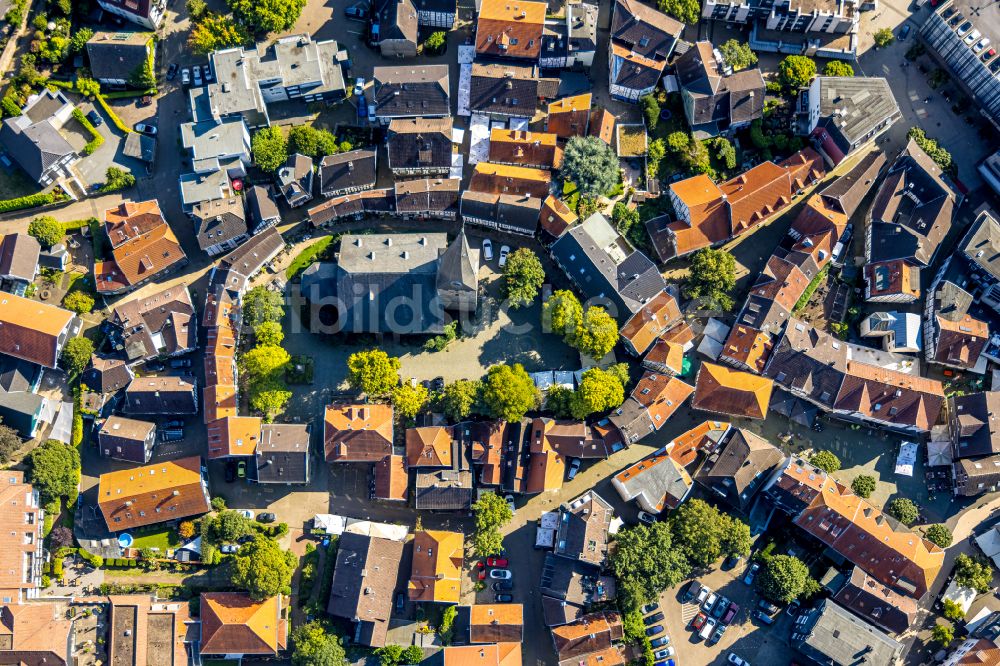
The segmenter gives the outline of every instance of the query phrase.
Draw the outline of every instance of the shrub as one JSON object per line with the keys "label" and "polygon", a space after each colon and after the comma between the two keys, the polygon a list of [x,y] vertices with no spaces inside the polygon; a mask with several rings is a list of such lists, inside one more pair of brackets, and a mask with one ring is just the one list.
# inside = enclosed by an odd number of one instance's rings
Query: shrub
{"label": "shrub", "polygon": [[881,47],[886,47],[892,44],[895,40],[892,30],[888,28],[882,28],[874,33],[873,35],[876,46]]}
{"label": "shrub", "polygon": [[953,536],[950,530],[944,524],[935,524],[929,526],[925,533],[925,538],[932,543],[942,548],[947,548],[953,543]]}
{"label": "shrub", "polygon": [[[108,104],[104,96],[100,94],[95,94],[94,97],[103,110],[108,116],[117,129],[127,134],[133,131],[127,126]],[[79,82],[76,88],[80,89]],[[81,94],[84,91],[80,90]]]}
{"label": "shrub", "polygon": [[841,461],[836,455],[829,451],[821,450],[812,455],[809,461],[812,465],[829,473],[837,472],[841,467]]}
{"label": "shrub", "polygon": [[94,298],[87,294],[81,291],[72,291],[65,296],[63,300],[63,307],[79,314],[86,314],[91,312],[95,304]]}
{"label": "shrub", "polygon": [[875,478],[869,475],[858,475],[852,482],[851,487],[855,494],[863,498],[869,498],[875,490],[877,483]]}
{"label": "shrub", "polygon": [[7,117],[14,117],[19,116],[22,114],[20,106],[14,98],[8,94],[3,96],[0,100],[0,107],[2,107],[3,115]]}
{"label": "shrub", "polygon": [[435,31],[424,41],[424,50],[425,54],[441,54],[446,46],[447,33],[442,31]]}
{"label": "shrub", "polygon": [[909,525],[917,521],[919,517],[919,508],[913,501],[907,498],[900,497],[891,501],[887,507],[887,513],[904,524]]}
{"label": "shrub", "polygon": [[105,193],[113,192],[133,187],[136,182],[135,176],[129,171],[113,166],[107,168],[105,176],[106,178],[105,183],[100,187],[100,192]]}
{"label": "shrub", "polygon": [[59,243],[64,239],[65,233],[62,226],[55,218],[45,215],[36,218],[29,223],[28,230],[28,234],[32,236],[44,247],[50,247]]}

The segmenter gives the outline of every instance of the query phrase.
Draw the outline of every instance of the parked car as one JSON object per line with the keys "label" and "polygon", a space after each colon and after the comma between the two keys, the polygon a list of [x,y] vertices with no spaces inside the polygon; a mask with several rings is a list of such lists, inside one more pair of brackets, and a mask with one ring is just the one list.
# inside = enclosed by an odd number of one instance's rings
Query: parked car
{"label": "parked car", "polygon": [[146,123],[138,123],[134,125],[134,130],[139,133],[155,137],[157,134],[157,127]]}
{"label": "parked car", "polygon": [[354,96],[359,97],[364,94],[365,81],[364,77],[357,77],[355,81],[353,92]]}
{"label": "parked car", "polygon": [[486,561],[486,565],[490,567],[502,568],[506,568],[509,564],[509,560],[507,558],[495,557],[488,557]]}
{"label": "parked car", "polygon": [[496,603],[508,603],[512,602],[513,598],[511,594],[501,593],[495,595],[495,599]]}
{"label": "parked car", "polygon": [[360,119],[367,119],[368,115],[368,105],[364,94],[362,94],[357,97],[357,114]]}
{"label": "parked car", "polygon": [[508,591],[513,589],[512,581],[505,580],[503,581],[497,581],[492,584],[492,589],[497,592],[502,591]]}
{"label": "parked car", "polygon": [[175,63],[171,63],[168,68],[166,75],[166,80],[173,80],[177,73],[178,69],[178,65]]}
{"label": "parked car", "polygon": [[489,578],[496,580],[508,580],[512,579],[512,574],[509,570],[505,569],[494,569],[489,572]]}
{"label": "parked car", "polygon": [[763,611],[757,611],[756,616],[758,620],[762,623],[766,625],[770,625],[776,622],[774,618]]}
{"label": "parked car", "polygon": [[662,647],[668,644],[670,640],[669,636],[662,636],[655,639],[651,640],[651,645],[654,649]]}
{"label": "parked car", "polygon": [[978,54],[984,50],[990,43],[990,39],[985,37],[978,42],[977,42],[973,48],[974,52]]}
{"label": "parked car", "polygon": [[567,480],[572,480],[578,472],[581,466],[581,458],[570,458],[568,467],[567,476]]}
{"label": "parked car", "polygon": [[655,611],[659,609],[658,603],[650,603],[642,607],[641,611],[644,616]]}
{"label": "parked car", "polygon": [[214,80],[214,76],[211,70],[210,65],[206,64],[202,66],[203,78],[206,83],[210,83]]}
{"label": "parked car", "polygon": [[742,558],[738,556],[730,555],[725,559],[721,568],[726,571],[731,570],[737,567],[741,559]]}
{"label": "parked car", "polygon": [[236,553],[239,549],[238,545],[232,544],[224,544],[219,547],[220,552],[225,554],[229,554]]}
{"label": "parked car", "polygon": [[245,509],[241,510],[236,510],[236,512],[248,519],[251,520],[255,519],[255,514],[252,510]]}
{"label": "parked car", "polygon": [[645,631],[646,636],[652,637],[664,632],[664,629],[662,625],[656,625],[652,627],[648,627]]}
{"label": "parked car", "polygon": [[510,252],[510,247],[506,245],[502,245],[500,250],[499,257],[499,262],[498,264],[501,268],[505,266],[508,256]]}
{"label": "parked car", "polygon": [[203,81],[201,71],[199,66],[193,66],[192,71],[193,85],[196,87],[200,87],[203,85]]}
{"label": "parked car", "polygon": [[909,24],[905,24],[899,33],[898,39],[901,41],[905,41],[909,34],[911,27]]}
{"label": "parked car", "polygon": [[700,607],[707,601],[708,597],[712,594],[712,590],[707,586],[700,584],[695,601]]}
{"label": "parked car", "polygon": [[639,521],[650,525],[657,522],[657,518],[651,514],[644,511],[638,511],[638,519]]}
{"label": "parked car", "polygon": [[749,662],[741,658],[734,653],[730,652],[727,656],[727,661],[732,664],[736,666],[750,666]]}
{"label": "parked car", "polygon": [[163,362],[157,361],[147,361],[143,364],[146,370],[152,372],[160,372],[164,370],[165,366]]}
{"label": "parked car", "polygon": [[657,659],[664,659],[673,656],[675,651],[673,647],[668,647],[654,653],[654,657]]}
{"label": "parked car", "polygon": [[397,612],[401,612],[405,605],[406,595],[401,592],[397,593],[395,603]]}
{"label": "parked car", "polygon": [[181,429],[159,429],[159,438],[161,442],[169,442],[182,440],[184,437],[184,431]]}
{"label": "parked car", "polygon": [[681,597],[681,603],[688,603],[694,600],[702,588],[701,584],[697,581],[692,580],[688,583]]}
{"label": "parked car", "polygon": [[512,514],[516,512],[516,508],[515,499],[512,494],[508,494],[503,497],[508,506]]}
{"label": "parked car", "polygon": [[483,256],[486,261],[489,261],[493,259],[492,243],[490,239],[484,239],[482,245]]}
{"label": "parked car", "polygon": [[643,619],[643,623],[647,626],[663,620],[665,616],[663,612],[658,612]]}
{"label": "parked car", "polygon": [[102,116],[95,110],[97,109],[93,109],[85,115],[87,119],[95,128],[103,124],[104,121]]}
{"label": "parked car", "polygon": [[702,609],[706,612],[710,612],[719,599],[718,595],[711,591],[702,606]]}
{"label": "parked car", "polygon": [[[237,464],[237,476],[240,478],[245,478],[246,474],[246,461],[240,460]],[[253,519],[253,515],[251,511],[251,515],[246,517]]]}
{"label": "parked car", "polygon": [[707,615],[703,612],[698,612],[691,622],[691,627],[696,633],[700,630],[705,623],[707,619]]}
{"label": "parked car", "polygon": [[712,635],[717,625],[717,621],[712,618],[708,618],[705,622],[700,631],[698,635],[702,640],[708,640]]}
{"label": "parked car", "polygon": [[362,20],[367,19],[369,12],[369,5],[365,2],[359,2],[344,8],[345,16],[351,19]]}
{"label": "parked car", "polygon": [[181,77],[182,81],[182,85],[187,86],[191,85],[191,76],[190,71],[187,67],[182,70],[182,75]]}
{"label": "parked car", "polygon": [[786,609],[786,611],[789,615],[793,617],[797,616],[799,611],[801,607],[798,601],[792,601]]}
{"label": "parked car", "polygon": [[982,62],[986,62],[995,56],[997,52],[995,48],[990,48],[981,56]]}
{"label": "parked car", "polygon": [[729,607],[730,601],[728,598],[723,596],[718,599],[712,609],[712,616],[717,619],[720,619],[725,613]]}
{"label": "parked car", "polygon": [[976,29],[965,36],[964,41],[967,45],[971,45],[975,42],[982,36],[980,30]]}
{"label": "parked car", "polygon": [[713,645],[719,642],[723,636],[728,626],[720,622],[716,627],[714,631],[707,641],[707,644]]}
{"label": "parked car", "polygon": [[722,622],[727,625],[733,621],[737,615],[740,609],[739,605],[732,601],[722,619]]}
{"label": "parked car", "polygon": [[173,369],[179,369],[188,368],[192,367],[192,363],[191,359],[187,358],[180,358],[178,359],[172,359],[170,362],[170,367]]}
{"label": "parked car", "polygon": [[774,604],[765,600],[761,600],[758,604],[758,608],[762,610],[767,613],[772,615],[779,612],[780,608]]}
{"label": "parked car", "polygon": [[256,521],[263,523],[271,523],[275,522],[276,518],[276,514],[272,512],[262,512],[256,516]]}
{"label": "parked car", "polygon": [[747,585],[752,585],[754,581],[756,573],[760,570],[760,564],[754,561],[748,569],[742,581]]}
{"label": "parked car", "polygon": [[960,26],[959,26],[956,32],[960,37],[966,34],[972,27],[972,23],[969,21],[967,21]]}

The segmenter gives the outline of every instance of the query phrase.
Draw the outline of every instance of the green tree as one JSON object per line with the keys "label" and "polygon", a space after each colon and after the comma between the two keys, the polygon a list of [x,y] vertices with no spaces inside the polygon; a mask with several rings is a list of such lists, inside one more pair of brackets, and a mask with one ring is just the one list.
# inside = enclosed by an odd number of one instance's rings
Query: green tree
{"label": "green tree", "polygon": [[594,413],[603,412],[618,407],[624,400],[624,388],[620,380],[614,375],[598,367],[593,367],[583,373],[578,389],[572,396],[570,407],[571,414],[573,418],[582,420]]}
{"label": "green tree", "polygon": [[228,5],[237,21],[247,26],[255,33],[268,33],[285,31],[291,28],[299,18],[306,4],[306,0],[227,0]]}
{"label": "green tree", "polygon": [[876,46],[883,48],[892,44],[895,40],[894,34],[890,28],[882,28],[875,32],[873,36]]}
{"label": "green tree", "polygon": [[14,454],[19,450],[22,445],[21,439],[17,431],[6,425],[0,424],[0,464],[5,464],[10,461]]}
{"label": "green tree", "polygon": [[424,42],[424,53],[434,55],[442,53],[446,46],[447,34],[445,31],[433,31]]}
{"label": "green tree", "polygon": [[94,345],[88,338],[82,337],[76,337],[67,341],[63,349],[60,359],[61,365],[72,378],[79,375],[87,366],[94,352]]}
{"label": "green tree", "polygon": [[424,657],[423,649],[416,645],[410,645],[403,650],[402,657],[402,664],[418,664],[423,661]]}
{"label": "green tree", "polygon": [[255,600],[263,600],[279,594],[290,594],[290,583],[295,564],[295,556],[290,552],[282,550],[277,542],[258,533],[253,540],[243,545],[233,559],[231,574],[231,582],[234,586],[246,590]]}
{"label": "green tree", "polygon": [[[646,169],[648,178],[657,178],[662,161],[666,154],[667,149],[666,144],[663,139],[657,138],[649,142],[647,153],[647,160]],[[637,215],[636,221],[639,219]]]}
{"label": "green tree", "polygon": [[273,378],[283,371],[290,361],[290,356],[286,350],[279,346],[270,344],[260,344],[242,355],[241,364],[243,371],[247,373],[250,383]]}
{"label": "green tree", "polygon": [[477,380],[458,380],[445,386],[441,396],[441,409],[449,419],[456,422],[465,418],[471,414],[478,400],[481,389],[481,382]]}
{"label": "green tree", "polygon": [[575,136],[569,139],[565,148],[561,172],[563,178],[574,183],[582,194],[589,197],[603,196],[618,184],[620,168],[617,156],[607,143],[594,136],[582,137]]}
{"label": "green tree", "polygon": [[714,507],[701,499],[694,499],[686,502],[677,510],[671,521],[674,540],[674,547],[681,551],[692,564],[699,567],[708,567],[719,559],[723,553],[723,532],[732,525],[723,520],[723,515]]}
{"label": "green tree", "polygon": [[736,167],[737,155],[734,147],[725,137],[719,137],[714,140],[717,152],[716,156],[724,165],[726,169],[733,169]]}
{"label": "green tree", "polygon": [[205,55],[214,51],[247,44],[251,39],[245,28],[229,17],[209,12],[202,17],[194,26],[189,35],[188,44],[193,52],[200,55]]}
{"label": "green tree", "polygon": [[806,56],[796,55],[788,55],[779,64],[779,77],[783,85],[794,90],[808,85],[817,72],[816,64],[812,59]]}
{"label": "green tree", "polygon": [[65,231],[63,225],[54,218],[47,215],[34,218],[29,224],[28,229],[28,234],[36,239],[42,247],[50,247],[62,242],[65,236]]}
{"label": "green tree", "polygon": [[824,76],[833,77],[854,77],[854,70],[848,63],[838,60],[832,60],[827,62],[824,68]]}
{"label": "green tree", "polygon": [[818,584],[810,575],[808,568],[802,561],[795,557],[787,555],[777,555],[769,559],[757,577],[757,588],[761,595],[773,602],[787,604],[794,600],[814,594],[819,588]]}
{"label": "green tree", "polygon": [[332,629],[319,621],[315,620],[299,626],[293,632],[294,651],[292,655],[292,663],[296,666],[348,666],[349,662],[346,657],[340,638],[334,633]]}
{"label": "green tree", "polygon": [[948,548],[953,542],[953,536],[950,530],[944,524],[934,524],[927,527],[925,534],[925,538],[932,543],[942,548]]}
{"label": "green tree", "polygon": [[599,306],[590,306],[584,313],[574,337],[573,345],[580,351],[595,360],[599,360],[605,356],[612,350],[618,339],[618,325],[614,318],[610,316],[604,308]]}
{"label": "green tree", "polygon": [[491,416],[508,421],[519,421],[527,412],[536,408],[539,403],[539,394],[531,378],[521,364],[507,365],[503,364],[490,367],[483,384],[482,399],[485,406]]}
{"label": "green tree", "polygon": [[583,314],[582,304],[573,292],[568,290],[556,290],[543,305],[542,312],[543,331],[561,335],[568,344],[572,344],[575,339],[577,328],[582,320]]}
{"label": "green tree", "polygon": [[400,415],[403,419],[412,420],[424,409],[429,400],[429,391],[423,384],[405,381],[400,385],[394,388],[392,392],[392,402],[395,412]]}
{"label": "green tree", "polygon": [[56,440],[47,440],[27,454],[25,459],[27,470],[27,479],[39,494],[43,504],[48,504],[63,497],[72,497],[76,495],[80,477],[80,457],[77,449]]}
{"label": "green tree", "polygon": [[681,551],[673,546],[674,542],[669,525],[659,522],[648,526],[643,524],[623,528],[617,532],[609,560],[610,567],[617,579],[619,606],[626,611],[633,610],[658,597],[661,592],[680,583],[690,572],[690,566]]}
{"label": "green tree", "polygon": [[682,289],[688,298],[699,300],[706,308],[727,311],[732,309],[734,303],[730,295],[736,284],[735,260],[731,254],[722,249],[704,248],[693,254],[689,274]]}
{"label": "green tree", "polygon": [[908,138],[913,139],[924,152],[943,170],[947,172],[953,172],[954,166],[951,154],[947,150],[940,146],[936,140],[927,137],[923,129],[916,127],[912,127],[908,133]]}
{"label": "green tree", "polygon": [[272,376],[253,383],[250,387],[250,404],[253,409],[262,413],[266,421],[270,422],[278,414],[284,410],[285,406],[292,396],[283,380],[277,377]]}
{"label": "green tree", "polygon": [[711,158],[705,141],[699,141],[692,136],[689,140],[688,148],[683,155],[683,159],[691,171],[698,174],[707,174],[711,177],[715,176],[711,166]]}
{"label": "green tree", "polygon": [[336,154],[339,150],[335,136],[326,129],[318,129],[309,125],[300,125],[290,128],[288,135],[288,153],[293,154],[297,153],[311,157],[318,158],[328,155]]}
{"label": "green tree", "polygon": [[556,418],[567,419],[573,417],[573,405],[575,397],[575,391],[565,386],[559,385],[554,385],[547,390],[545,398],[544,408],[553,414]]}
{"label": "green tree", "polygon": [[390,356],[380,349],[373,349],[368,351],[354,352],[348,359],[348,381],[351,386],[369,396],[379,396],[388,394],[399,382],[399,374],[400,362],[398,358]]}
{"label": "green tree", "polygon": [[219,545],[233,543],[239,539],[254,532],[253,523],[242,514],[232,510],[225,509],[224,506],[215,516],[203,519],[201,524],[202,536],[210,543]]}
{"label": "green tree", "polygon": [[282,295],[263,286],[259,286],[251,289],[245,294],[242,300],[242,312],[244,324],[254,328],[265,322],[280,322],[284,314],[284,305]]}
{"label": "green tree", "polygon": [[105,181],[99,190],[103,193],[108,193],[130,188],[135,186],[136,180],[134,175],[129,171],[114,166],[110,166],[106,169],[105,176]]}
{"label": "green tree", "polygon": [[80,94],[89,99],[92,99],[100,93],[100,85],[98,81],[88,78],[78,76],[76,83],[77,90]]}
{"label": "green tree", "polygon": [[631,209],[628,205],[620,201],[614,204],[612,212],[612,220],[619,232],[623,235],[627,235],[629,231],[639,220],[639,214],[637,209]]}
{"label": "green tree", "polygon": [[92,29],[84,27],[77,30],[70,39],[69,49],[71,53],[81,53],[85,48],[86,43],[94,36],[94,32]]}
{"label": "green tree", "polygon": [[281,128],[277,126],[263,128],[257,131],[252,140],[252,150],[255,163],[263,170],[269,172],[274,172],[286,162],[288,157],[288,145],[287,140]]}
{"label": "green tree", "polygon": [[185,6],[191,19],[197,22],[207,13],[207,3],[203,0],[186,0]]}
{"label": "green tree", "polygon": [[520,248],[511,252],[503,269],[503,280],[504,292],[512,309],[528,306],[534,301],[545,279],[545,273],[540,261],[534,251],[528,248]]}
{"label": "green tree", "polygon": [[658,6],[660,10],[677,19],[685,23],[693,25],[698,23],[700,18],[701,6],[698,0],[658,0]]}
{"label": "green tree", "polygon": [[450,605],[443,611],[440,624],[438,628],[438,633],[444,645],[450,645],[452,641],[454,628],[454,622],[457,616],[457,609],[455,605]]}
{"label": "green tree", "polygon": [[960,604],[950,599],[943,599],[943,613],[944,617],[955,622],[962,621],[965,617],[965,613]]}
{"label": "green tree", "polygon": [[626,392],[628,391],[630,380],[630,374],[629,363],[621,362],[609,366],[606,370],[609,373],[618,378]]}
{"label": "green tree", "polygon": [[91,312],[95,304],[94,298],[82,291],[74,291],[67,294],[64,298],[62,303],[63,307],[79,314],[86,314]]}
{"label": "green tree", "polygon": [[758,59],[757,55],[753,52],[748,44],[734,39],[730,39],[722,44],[719,48],[722,55],[728,65],[735,71],[746,69],[757,63]]}
{"label": "green tree", "polygon": [[130,73],[129,80],[129,85],[140,90],[146,90],[155,88],[157,83],[155,74],[152,69],[150,60],[139,65]]}
{"label": "green tree", "polygon": [[388,644],[379,649],[374,650],[374,655],[379,658],[381,666],[397,666],[402,663],[403,647],[396,644]]}
{"label": "green tree", "polygon": [[661,109],[655,95],[651,94],[643,95],[639,100],[639,105],[644,117],[648,130],[654,130],[658,123]]}
{"label": "green tree", "polygon": [[979,557],[974,557],[961,553],[955,559],[953,573],[956,583],[974,589],[982,595],[988,592],[992,583],[993,571],[988,561]]}
{"label": "green tree", "polygon": [[720,514],[721,533],[720,544],[723,556],[744,557],[749,556],[752,546],[752,537],[749,525],[740,519],[724,513]]}
{"label": "green tree", "polygon": [[265,321],[254,327],[254,339],[258,345],[281,345],[284,338],[284,334],[280,323],[273,321]]}
{"label": "green tree", "polygon": [[809,460],[810,464],[828,473],[833,473],[841,469],[841,460],[834,454],[827,450],[820,450],[813,454]]}
{"label": "green tree", "polygon": [[859,475],[851,482],[851,487],[855,494],[865,499],[870,498],[877,486],[877,481],[873,476],[867,475]]}
{"label": "green tree", "polygon": [[906,525],[910,525],[917,521],[919,517],[919,508],[910,498],[900,497],[892,500],[888,505],[886,509],[887,513]]}
{"label": "green tree", "polygon": [[691,140],[688,133],[681,131],[674,131],[667,136],[667,144],[671,152],[679,154],[685,153],[688,149]]}
{"label": "green tree", "polygon": [[954,631],[949,625],[939,624],[932,629],[932,639],[937,642],[943,647],[946,647],[952,643],[954,639]]}
{"label": "green tree", "polygon": [[473,542],[473,547],[478,556],[489,556],[498,554],[502,547],[502,536],[499,530],[512,519],[513,515],[505,500],[495,493],[486,491],[472,506],[476,528],[476,532]]}

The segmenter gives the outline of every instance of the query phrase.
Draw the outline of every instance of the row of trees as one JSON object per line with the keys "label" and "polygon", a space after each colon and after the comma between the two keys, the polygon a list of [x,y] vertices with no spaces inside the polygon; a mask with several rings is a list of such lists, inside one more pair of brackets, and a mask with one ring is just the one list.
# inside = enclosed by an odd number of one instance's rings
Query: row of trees
{"label": "row of trees", "polygon": [[335,136],[328,130],[315,128],[309,125],[299,125],[289,129],[287,135],[281,127],[275,126],[262,128],[255,133],[251,145],[254,161],[264,171],[275,173],[286,162],[290,154],[300,153],[313,158],[318,158],[352,150],[352,144],[347,141],[338,143]]}
{"label": "row of trees", "polygon": [[251,407],[263,413],[266,420],[271,420],[283,410],[291,396],[285,381],[285,372],[291,358],[282,345],[284,334],[280,323],[284,313],[283,300],[281,295],[262,286],[251,289],[243,298],[244,321],[252,328],[255,346],[241,355],[240,365],[249,394]]}
{"label": "row of trees", "polygon": [[566,343],[592,358],[598,360],[607,355],[618,341],[618,326],[616,321],[603,307],[591,305],[584,309],[576,295],[568,290],[556,290],[542,306],[542,330],[561,336]]}
{"label": "row of trees", "polygon": [[225,15],[208,11],[206,0],[187,0],[186,7],[191,18],[195,23],[189,38],[189,44],[196,53],[206,54],[219,49],[247,44],[257,37],[269,33],[285,31],[292,27],[298,19],[307,0],[226,0],[231,14]]}
{"label": "row of trees", "polygon": [[591,368],[583,373],[578,388],[574,390],[561,386],[553,386],[547,391],[546,408],[558,418],[584,419],[593,414],[607,411],[619,407],[624,400],[629,377],[627,364],[619,363],[606,370],[596,367]]}

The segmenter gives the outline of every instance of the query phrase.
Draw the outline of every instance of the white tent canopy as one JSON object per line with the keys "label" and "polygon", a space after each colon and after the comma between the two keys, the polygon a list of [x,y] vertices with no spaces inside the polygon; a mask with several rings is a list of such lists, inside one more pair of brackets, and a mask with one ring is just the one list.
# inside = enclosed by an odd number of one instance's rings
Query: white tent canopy
{"label": "white tent canopy", "polygon": [[903,442],[900,446],[900,450],[896,460],[895,473],[912,477],[917,458],[918,444],[910,442]]}

